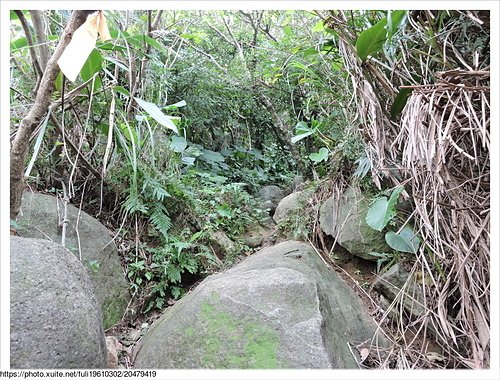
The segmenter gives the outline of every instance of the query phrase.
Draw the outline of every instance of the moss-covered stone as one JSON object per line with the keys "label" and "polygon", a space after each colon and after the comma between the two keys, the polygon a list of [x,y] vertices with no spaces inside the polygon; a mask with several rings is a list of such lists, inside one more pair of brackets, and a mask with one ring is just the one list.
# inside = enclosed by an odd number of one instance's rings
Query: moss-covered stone
{"label": "moss-covered stone", "polygon": [[[207,302],[202,304],[199,321],[205,330],[203,335],[205,339],[204,352],[200,360],[203,366],[209,368],[240,368],[263,369],[282,368],[283,364],[278,360],[277,355],[279,344],[279,339],[275,331],[260,323],[245,319],[239,319],[226,312],[219,311],[216,305]],[[186,336],[193,336],[193,329],[189,327],[186,331]]]}
{"label": "moss-covered stone", "polygon": [[113,326],[119,322],[123,316],[123,313],[126,308],[127,303],[124,299],[120,298],[113,299],[106,299],[102,305],[103,321],[104,328],[107,329]]}

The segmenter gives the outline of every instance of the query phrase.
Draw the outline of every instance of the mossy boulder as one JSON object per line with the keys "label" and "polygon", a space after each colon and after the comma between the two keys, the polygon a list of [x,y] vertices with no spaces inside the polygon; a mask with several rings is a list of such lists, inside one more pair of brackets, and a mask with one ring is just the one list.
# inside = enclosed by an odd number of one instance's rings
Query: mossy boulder
{"label": "mossy boulder", "polygon": [[82,265],[73,254],[61,246],[47,240],[23,238],[14,236],[11,239],[10,276],[10,364],[14,369],[88,368],[106,368],[106,347],[100,307],[95,296],[93,286],[88,275]]}
{"label": "mossy boulder", "polygon": [[376,327],[355,294],[335,273],[326,267],[309,244],[295,241],[288,241],[261,250],[226,272],[208,277],[192,292],[164,312],[142,339],[135,352],[135,368],[161,368],[165,369],[198,368],[212,369],[233,368],[249,369],[294,368],[358,368],[348,343],[354,345],[368,340],[375,335]]}
{"label": "mossy boulder", "polygon": [[[96,219],[68,203],[67,212],[68,222],[66,240],[66,246],[82,263],[93,282],[97,298],[103,313],[104,327],[108,328],[120,321],[124,313],[130,298],[124,272],[121,266],[117,249],[107,228]],[[21,209],[17,221],[20,226],[18,230],[19,236],[51,240],[56,243],[61,243],[62,231],[58,221],[62,218],[63,207],[62,202],[53,196],[39,193],[24,192]]]}

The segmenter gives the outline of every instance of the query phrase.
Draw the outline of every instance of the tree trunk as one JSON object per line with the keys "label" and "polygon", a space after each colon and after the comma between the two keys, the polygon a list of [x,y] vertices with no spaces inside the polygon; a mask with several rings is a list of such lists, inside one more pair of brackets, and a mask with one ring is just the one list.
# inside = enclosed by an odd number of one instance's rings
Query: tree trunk
{"label": "tree trunk", "polygon": [[46,113],[51,102],[51,96],[54,90],[54,83],[59,71],[57,61],[66,47],[69,43],[75,30],[85,22],[89,11],[78,10],[74,11],[62,35],[58,45],[54,53],[48,62],[42,78],[39,89],[36,95],[35,102],[33,106],[28,113],[21,121],[12,145],[10,155],[10,219],[15,220],[19,211],[24,185],[24,171],[26,154],[28,150],[30,137]]}

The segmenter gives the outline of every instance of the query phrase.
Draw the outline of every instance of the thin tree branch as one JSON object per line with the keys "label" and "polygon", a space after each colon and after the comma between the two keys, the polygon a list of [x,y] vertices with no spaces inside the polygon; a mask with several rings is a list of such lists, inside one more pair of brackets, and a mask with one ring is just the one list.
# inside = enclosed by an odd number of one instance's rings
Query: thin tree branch
{"label": "thin tree branch", "polygon": [[47,44],[47,39],[43,29],[43,24],[40,10],[29,10],[30,13],[37,43],[37,49],[39,53],[40,61],[40,67],[42,71],[45,71],[49,57],[49,52]]}
{"label": "thin tree branch", "polygon": [[[22,27],[25,34],[28,45],[28,48],[32,62],[35,74],[37,78],[37,82],[42,77],[43,73],[37,57],[31,33],[30,28],[26,19],[22,11],[16,10],[15,12],[18,17]],[[38,82],[34,90],[35,94],[37,92]]]}

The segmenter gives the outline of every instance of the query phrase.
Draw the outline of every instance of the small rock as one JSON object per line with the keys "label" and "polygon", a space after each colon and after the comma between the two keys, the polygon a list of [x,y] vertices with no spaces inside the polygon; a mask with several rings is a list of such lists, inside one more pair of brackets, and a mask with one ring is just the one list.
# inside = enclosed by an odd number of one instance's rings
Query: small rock
{"label": "small rock", "polygon": [[264,202],[266,201],[270,201],[274,204],[277,204],[282,199],[284,195],[283,190],[278,187],[279,186],[271,185],[270,185],[262,187],[259,191],[259,196]]}
{"label": "small rock", "polygon": [[263,240],[263,236],[259,235],[254,235],[256,236],[250,236],[244,237],[244,241],[243,239],[244,244],[251,248],[254,248],[258,247],[262,244]]}
{"label": "small rock", "polygon": [[304,183],[304,178],[300,175],[296,175],[298,176],[295,176],[290,185],[291,191],[292,192],[303,190],[302,188],[301,188]]}
{"label": "small rock", "polygon": [[120,344],[116,338],[116,337],[112,336],[108,336],[104,339],[106,339],[107,357],[107,367],[113,369],[117,368],[118,366],[118,350],[121,345]]}
{"label": "small rock", "polygon": [[129,340],[133,341],[137,341],[141,336],[141,328],[137,328],[139,329],[132,330],[129,334],[128,336]]}
{"label": "small rock", "polygon": [[[409,280],[410,274],[403,268],[399,264],[395,264],[385,273],[373,283],[373,287],[391,302],[397,297],[402,300],[403,306],[408,313],[415,316],[422,316],[425,314],[424,301],[422,290],[414,280]],[[408,280],[410,281],[401,295],[399,294]]]}
{"label": "small rock", "polygon": [[259,207],[261,210],[266,211],[267,211],[269,215],[273,215],[276,209],[277,205],[273,201],[269,200],[262,202]]}
{"label": "small rock", "polygon": [[222,231],[215,231],[211,236],[210,240],[216,245],[217,245],[219,249],[219,253],[223,256],[218,258],[222,260],[222,258],[232,254],[236,251],[236,246],[234,242]]}

